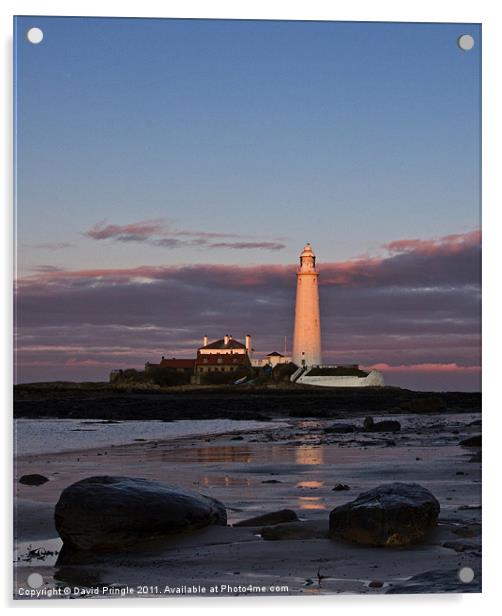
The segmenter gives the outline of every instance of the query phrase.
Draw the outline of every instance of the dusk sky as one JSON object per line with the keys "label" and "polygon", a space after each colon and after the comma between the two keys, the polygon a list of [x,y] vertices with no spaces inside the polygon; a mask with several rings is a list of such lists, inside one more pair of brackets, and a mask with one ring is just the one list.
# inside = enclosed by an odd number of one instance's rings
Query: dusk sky
{"label": "dusk sky", "polygon": [[[140,367],[163,356],[192,357],[204,334],[216,339],[228,333],[241,340],[249,332],[258,356],[282,348],[292,335],[296,263],[305,242],[312,242],[319,263],[324,362],[355,363],[383,370],[387,384],[434,390],[480,390],[480,27],[476,25],[20,17],[15,22],[17,261],[17,382],[56,380],[107,380],[111,368]],[[34,25],[44,30],[44,40],[36,46],[28,42],[24,33]],[[475,38],[474,50],[460,51],[456,39],[467,32]]]}

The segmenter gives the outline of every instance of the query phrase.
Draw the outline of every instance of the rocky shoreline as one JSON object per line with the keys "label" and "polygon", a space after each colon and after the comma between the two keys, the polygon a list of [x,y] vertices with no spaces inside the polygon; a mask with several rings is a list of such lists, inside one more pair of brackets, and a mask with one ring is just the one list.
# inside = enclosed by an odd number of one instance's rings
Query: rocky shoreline
{"label": "rocky shoreline", "polygon": [[[265,427],[256,431],[181,438],[169,441],[151,439],[120,446],[102,446],[87,450],[19,456],[16,461],[16,540],[18,547],[15,582],[17,589],[34,569],[44,577],[44,588],[79,587],[91,593],[106,586],[130,588],[149,583],[150,596],[157,596],[156,587],[177,589],[225,585],[230,595],[259,594],[246,588],[281,588],[281,594],[479,592],[481,587],[481,466],[480,413],[403,414],[381,422],[379,414],[370,422],[361,413],[349,423],[323,419],[290,418],[283,427]],[[226,507],[228,526],[214,525],[131,546],[99,552],[81,552],[62,558],[61,545],[54,520],[54,508],[68,486],[96,475],[134,477],[180,487],[217,500]],[[411,525],[400,514],[391,528],[380,526],[380,515],[372,506],[374,494],[383,506],[393,508],[394,499],[410,503],[420,517],[413,517]],[[474,581],[465,585],[457,572],[464,566],[474,570]],[[378,488],[396,482],[409,486],[394,497],[394,488]],[[29,474],[42,474],[48,481],[20,481]],[[86,527],[97,537],[97,521],[85,518]],[[406,545],[408,535],[414,544]]]}
{"label": "rocky shoreline", "polygon": [[269,419],[283,417],[341,418],[356,416],[361,414],[446,413],[476,412],[481,410],[481,394],[477,392],[420,392],[391,387],[375,388],[343,388],[329,389],[301,386],[258,388],[244,386],[240,387],[177,388],[162,391],[152,390],[117,389],[107,385],[77,384],[46,384],[17,385],[14,389],[14,417],[19,418],[73,418],[123,420],[150,419],[169,421],[183,419],[215,419],[220,418],[265,421]]}

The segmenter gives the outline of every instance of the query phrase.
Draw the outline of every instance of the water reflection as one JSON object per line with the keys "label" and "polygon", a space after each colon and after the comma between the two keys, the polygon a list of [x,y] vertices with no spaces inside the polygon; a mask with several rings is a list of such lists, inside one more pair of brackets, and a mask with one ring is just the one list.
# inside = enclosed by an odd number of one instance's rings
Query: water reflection
{"label": "water reflection", "polygon": [[298,501],[298,508],[306,510],[323,510],[327,508],[321,497],[300,497],[296,500]]}
{"label": "water reflection", "polygon": [[233,462],[248,463],[253,459],[252,450],[250,447],[243,445],[224,445],[222,446],[216,445],[214,446],[183,448],[163,452],[161,456],[163,460],[175,462],[191,462],[206,463]]}
{"label": "water reflection", "polygon": [[319,465],[324,463],[324,451],[322,446],[314,445],[299,445],[295,450],[295,460],[298,464],[309,465]]}
{"label": "water reflection", "polygon": [[271,447],[254,447],[247,445],[214,445],[175,449],[161,452],[161,459],[171,462],[198,463],[223,463],[234,462],[239,463],[262,462],[266,459],[271,461],[292,462],[303,465],[320,465],[325,463],[324,448],[316,443],[314,444],[303,444],[295,446],[275,445]]}
{"label": "water reflection", "polygon": [[227,475],[223,476],[203,476],[200,481],[200,485],[206,487],[211,487],[215,486],[222,487],[234,487],[236,486],[241,487],[245,486],[247,487],[251,486],[253,482],[249,478],[245,477],[235,477]]}
{"label": "water reflection", "polygon": [[306,481],[301,481],[297,483],[297,487],[300,488],[312,488],[310,489],[323,487],[325,482],[323,481],[310,480]]}

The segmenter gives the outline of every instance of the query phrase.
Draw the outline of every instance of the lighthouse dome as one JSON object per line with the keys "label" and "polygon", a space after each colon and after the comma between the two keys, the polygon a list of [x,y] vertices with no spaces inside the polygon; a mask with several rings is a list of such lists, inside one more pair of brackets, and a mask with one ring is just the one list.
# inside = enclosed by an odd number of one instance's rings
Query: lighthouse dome
{"label": "lighthouse dome", "polygon": [[304,248],[300,256],[301,257],[311,256],[315,256],[312,248],[310,244],[311,243],[307,243]]}

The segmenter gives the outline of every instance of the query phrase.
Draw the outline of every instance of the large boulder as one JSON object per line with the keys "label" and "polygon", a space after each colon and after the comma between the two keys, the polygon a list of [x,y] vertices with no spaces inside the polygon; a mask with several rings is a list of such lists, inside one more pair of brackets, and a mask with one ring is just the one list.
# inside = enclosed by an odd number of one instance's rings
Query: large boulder
{"label": "large boulder", "polygon": [[67,487],[61,494],[55,508],[55,526],[66,547],[81,550],[97,550],[120,549],[136,542],[201,528],[212,524],[227,525],[226,509],[219,501],[192,491],[154,481],[138,478],[110,476],[98,476],[84,479]]}
{"label": "large boulder", "polygon": [[374,546],[403,546],[420,541],[426,533],[435,527],[440,509],[439,503],[430,491],[415,483],[401,483],[397,482],[383,485],[362,493],[354,500],[333,509],[330,515],[330,536],[336,537],[362,544]]}

